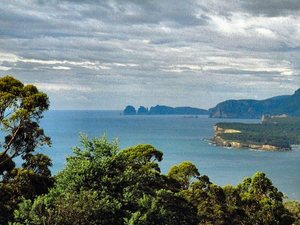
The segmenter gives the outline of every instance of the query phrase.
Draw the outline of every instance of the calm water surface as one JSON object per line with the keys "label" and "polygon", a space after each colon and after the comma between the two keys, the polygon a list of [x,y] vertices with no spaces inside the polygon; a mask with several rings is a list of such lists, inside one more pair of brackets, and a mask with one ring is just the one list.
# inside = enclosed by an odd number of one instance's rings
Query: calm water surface
{"label": "calm water surface", "polygon": [[46,132],[52,139],[53,144],[51,148],[47,148],[44,153],[49,155],[52,159],[54,164],[52,169],[53,173],[56,173],[64,168],[65,162],[65,158],[72,153],[71,148],[79,144],[79,132],[87,133],[90,137],[101,136],[105,132],[110,139],[119,138],[121,148],[124,148],[142,143],[149,143],[153,145],[164,152],[164,159],[161,164],[162,171],[166,173],[172,165],[185,161],[191,161],[196,164],[201,174],[205,174],[209,176],[212,181],[220,185],[232,184],[235,185],[243,180],[244,177],[251,176],[258,171],[263,171],[270,177],[275,185],[283,192],[291,198],[296,199],[300,199],[300,148],[296,148],[289,152],[274,152],[256,151],[245,149],[228,149],[212,145],[206,140],[214,135],[213,125],[220,121],[259,122],[259,120],[229,120],[213,119],[202,116],[197,118],[187,118],[183,116],[122,116],[119,111],[48,111],[41,123]]}

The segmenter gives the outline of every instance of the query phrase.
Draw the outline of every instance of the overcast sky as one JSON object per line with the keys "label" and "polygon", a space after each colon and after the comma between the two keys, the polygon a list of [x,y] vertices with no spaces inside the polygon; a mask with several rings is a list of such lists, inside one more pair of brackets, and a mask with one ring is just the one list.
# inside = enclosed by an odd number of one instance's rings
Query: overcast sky
{"label": "overcast sky", "polygon": [[175,106],[191,106],[209,108],[222,100],[247,98],[262,99],[275,95],[292,94],[300,85],[300,0],[186,0],[182,1],[170,0],[48,0],[1,0],[0,11],[0,76],[11,74],[25,83],[32,83],[50,96],[51,109],[123,109],[127,104],[149,106],[159,104]]}

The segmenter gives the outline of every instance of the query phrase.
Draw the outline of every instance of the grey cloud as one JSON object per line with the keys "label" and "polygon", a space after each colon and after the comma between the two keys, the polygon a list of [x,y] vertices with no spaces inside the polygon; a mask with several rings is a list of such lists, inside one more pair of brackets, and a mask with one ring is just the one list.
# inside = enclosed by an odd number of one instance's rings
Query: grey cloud
{"label": "grey cloud", "polygon": [[300,10],[300,1],[298,0],[251,0],[253,1],[246,0],[242,0],[242,4],[244,8],[255,14],[259,14],[264,15],[271,16],[286,15],[290,13],[298,13]]}
{"label": "grey cloud", "polygon": [[[0,74],[10,73],[25,82],[37,84],[50,95],[52,108],[68,108],[119,109],[128,104],[145,105],[163,104],[176,105],[188,105],[209,108],[218,102],[227,98],[259,97],[263,98],[278,94],[283,94],[295,90],[300,81],[299,74],[300,69],[299,48],[297,28],[293,24],[300,20],[297,15],[289,16],[288,9],[284,9],[287,16],[270,18],[266,17],[249,5],[232,0],[224,2],[219,0],[205,1],[176,1],[171,0],[155,1],[124,0],[86,1],[68,1],[60,0],[23,2],[11,0],[0,6]],[[210,96],[209,100],[200,96]]]}
{"label": "grey cloud", "polygon": [[[143,1],[135,0],[114,0],[88,1],[90,0],[84,1],[55,0],[51,1],[32,1],[41,4],[38,4],[41,9],[51,6],[55,7],[58,10],[67,14],[59,19],[69,19],[69,18],[77,20],[82,19],[84,20],[91,19],[111,24],[133,25],[142,24],[156,24],[165,23],[171,26],[192,26],[205,25],[209,19],[203,12],[203,8],[197,2],[192,0],[175,2],[171,0],[159,1],[153,1],[147,0]],[[75,13],[69,13],[71,12],[77,12]]]}

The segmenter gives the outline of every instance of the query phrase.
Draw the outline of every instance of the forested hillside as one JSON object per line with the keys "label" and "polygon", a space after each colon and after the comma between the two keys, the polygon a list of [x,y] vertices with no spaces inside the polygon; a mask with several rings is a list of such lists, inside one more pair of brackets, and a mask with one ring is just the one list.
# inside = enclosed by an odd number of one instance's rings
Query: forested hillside
{"label": "forested hillside", "polygon": [[209,109],[210,117],[219,118],[248,118],[252,119],[256,118],[260,118],[264,115],[275,115],[286,114],[290,116],[300,116],[300,88],[292,95],[279,96],[263,100],[254,100],[250,99],[240,100],[229,100],[222,102],[218,104],[213,108]]}

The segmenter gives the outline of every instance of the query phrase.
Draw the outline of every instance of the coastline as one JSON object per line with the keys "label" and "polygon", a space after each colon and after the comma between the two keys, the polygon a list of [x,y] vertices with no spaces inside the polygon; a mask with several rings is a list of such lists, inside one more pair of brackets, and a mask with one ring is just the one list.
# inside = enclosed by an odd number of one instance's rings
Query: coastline
{"label": "coastline", "polygon": [[244,148],[246,148],[255,150],[270,151],[288,151],[292,150],[292,146],[288,147],[290,148],[285,148],[274,145],[268,144],[264,144],[252,143],[250,142],[248,143],[235,140],[227,140],[221,137],[222,134],[232,134],[241,133],[241,131],[239,130],[228,128],[228,129],[220,127],[216,125],[214,127],[215,134],[213,138],[211,139],[211,143],[220,146],[239,149]]}
{"label": "coastline", "polygon": [[219,136],[217,135],[215,135],[211,141],[211,143],[216,145],[219,146],[230,148],[234,148],[238,149],[245,148],[256,150],[271,151],[288,151],[292,149],[290,149],[277,147],[277,146],[267,144],[261,145],[258,144],[242,143],[243,142],[225,140]]}

